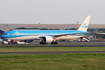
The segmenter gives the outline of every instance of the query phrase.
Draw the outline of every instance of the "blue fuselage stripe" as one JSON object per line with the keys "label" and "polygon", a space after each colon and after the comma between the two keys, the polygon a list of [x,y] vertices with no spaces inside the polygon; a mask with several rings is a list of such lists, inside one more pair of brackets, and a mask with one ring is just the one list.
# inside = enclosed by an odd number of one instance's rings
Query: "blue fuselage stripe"
{"label": "blue fuselage stripe", "polygon": [[3,34],[2,37],[5,38],[12,38],[16,37],[29,36],[49,36],[58,35],[67,34],[80,33],[84,33],[85,31],[71,30],[12,30],[14,31],[9,31]]}

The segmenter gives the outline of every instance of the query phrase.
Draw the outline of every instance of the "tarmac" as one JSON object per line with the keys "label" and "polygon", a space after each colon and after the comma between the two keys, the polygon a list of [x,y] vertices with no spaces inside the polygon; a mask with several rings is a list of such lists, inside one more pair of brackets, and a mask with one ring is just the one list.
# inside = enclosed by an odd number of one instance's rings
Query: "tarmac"
{"label": "tarmac", "polygon": [[105,46],[105,42],[58,42],[58,44],[41,44],[40,46],[39,42],[33,42],[29,44],[23,44],[22,45],[20,44],[21,45],[17,44],[3,45],[0,45],[0,47],[94,47]]}
{"label": "tarmac", "polygon": [[[60,43],[56,45],[55,43],[54,45],[46,44],[38,45],[37,43],[33,44],[33,42],[31,46],[31,44],[26,45],[28,44],[24,45],[16,45],[18,44],[14,45],[0,45],[0,47],[98,47],[102,46],[105,47],[105,42],[60,42]],[[6,55],[19,54],[69,54],[82,53],[105,53],[105,51],[53,51],[51,52],[0,52],[0,55]]]}

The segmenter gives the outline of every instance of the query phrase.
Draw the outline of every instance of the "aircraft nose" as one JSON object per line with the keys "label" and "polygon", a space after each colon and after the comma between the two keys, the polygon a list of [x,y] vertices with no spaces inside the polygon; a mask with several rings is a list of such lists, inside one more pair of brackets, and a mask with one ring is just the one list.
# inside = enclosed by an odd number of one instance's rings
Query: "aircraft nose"
{"label": "aircraft nose", "polygon": [[2,39],[5,38],[5,35],[2,35],[1,37]]}
{"label": "aircraft nose", "polygon": [[5,38],[9,37],[8,36],[8,35],[9,34],[5,33],[0,37]]}
{"label": "aircraft nose", "polygon": [[1,38],[4,38],[4,35],[2,35]]}

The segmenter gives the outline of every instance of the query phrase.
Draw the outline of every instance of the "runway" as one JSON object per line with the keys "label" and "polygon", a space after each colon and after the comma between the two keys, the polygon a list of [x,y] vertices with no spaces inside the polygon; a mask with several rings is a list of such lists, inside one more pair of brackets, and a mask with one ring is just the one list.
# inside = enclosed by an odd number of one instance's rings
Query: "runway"
{"label": "runway", "polygon": [[7,45],[9,44],[5,45],[2,45],[1,43],[0,47],[94,47],[105,46],[105,42],[59,42],[59,44],[52,44],[54,45],[48,44],[41,44],[41,45],[37,43],[28,44],[24,44],[20,45],[22,44],[18,45],[20,44],[15,44]]}
{"label": "runway", "polygon": [[19,54],[70,54],[83,53],[105,53],[105,51],[55,51],[53,52],[0,52],[0,55],[13,55],[16,54],[14,55]]}

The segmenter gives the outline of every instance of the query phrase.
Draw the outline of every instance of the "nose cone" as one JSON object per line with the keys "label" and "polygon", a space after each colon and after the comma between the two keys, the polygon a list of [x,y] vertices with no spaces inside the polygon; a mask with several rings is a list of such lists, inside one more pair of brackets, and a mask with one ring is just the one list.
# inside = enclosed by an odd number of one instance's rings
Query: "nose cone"
{"label": "nose cone", "polygon": [[5,38],[5,37],[4,33],[1,37],[1,38]]}
{"label": "nose cone", "polygon": [[4,33],[1,37],[4,39],[8,37],[7,33]]}

